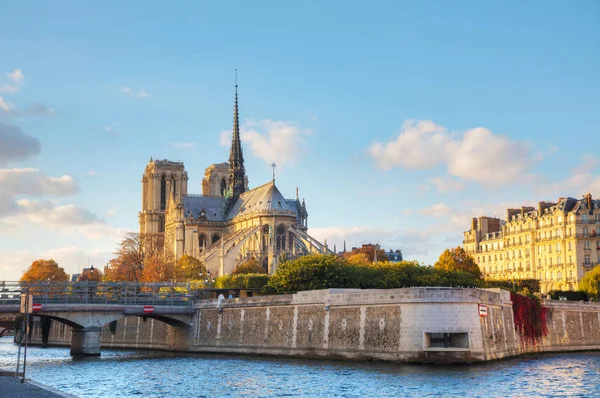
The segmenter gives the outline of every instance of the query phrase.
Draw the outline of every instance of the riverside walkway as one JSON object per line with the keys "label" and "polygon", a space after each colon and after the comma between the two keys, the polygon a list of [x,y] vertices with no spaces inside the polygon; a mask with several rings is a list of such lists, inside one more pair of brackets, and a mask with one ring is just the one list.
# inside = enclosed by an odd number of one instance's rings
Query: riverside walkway
{"label": "riverside walkway", "polygon": [[16,377],[7,375],[9,372],[0,372],[0,386],[1,396],[16,398],[56,398],[60,397],[67,398],[77,398],[73,395],[61,392],[40,384],[31,380],[26,379],[24,383],[21,383],[21,379]]}

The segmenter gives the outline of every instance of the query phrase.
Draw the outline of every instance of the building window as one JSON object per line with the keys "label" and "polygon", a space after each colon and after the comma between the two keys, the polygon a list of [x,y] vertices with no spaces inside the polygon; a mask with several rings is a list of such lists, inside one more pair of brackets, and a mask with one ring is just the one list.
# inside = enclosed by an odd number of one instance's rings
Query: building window
{"label": "building window", "polygon": [[557,280],[560,280],[558,281],[562,280],[562,272],[560,271],[558,272],[557,273]]}
{"label": "building window", "polygon": [[219,241],[220,238],[218,234],[213,234],[211,239],[212,243],[213,244]]}
{"label": "building window", "polygon": [[571,251],[572,251],[572,243],[570,240],[568,243],[568,250]]}
{"label": "building window", "polygon": [[569,256],[569,264],[572,265],[573,263],[573,261],[572,256]]}
{"label": "building window", "polygon": [[588,215],[586,214],[582,214],[582,223],[588,223]]}
{"label": "building window", "polygon": [[204,250],[203,249],[207,244],[207,238],[205,234],[199,234],[199,238],[198,236],[199,242],[199,246],[200,250]]}
{"label": "building window", "polygon": [[588,235],[588,227],[583,227],[583,235],[586,236]]}
{"label": "building window", "polygon": [[166,179],[164,175],[161,177],[160,190],[160,210],[165,210],[166,208]]}
{"label": "building window", "polygon": [[223,178],[221,179],[220,190],[221,196],[225,196],[226,190],[227,190],[226,183],[225,179]]}
{"label": "building window", "polygon": [[584,264],[587,266],[591,265],[590,264],[590,256],[585,256],[584,259]]}
{"label": "building window", "polygon": [[590,248],[590,241],[584,241],[584,249],[589,250]]}

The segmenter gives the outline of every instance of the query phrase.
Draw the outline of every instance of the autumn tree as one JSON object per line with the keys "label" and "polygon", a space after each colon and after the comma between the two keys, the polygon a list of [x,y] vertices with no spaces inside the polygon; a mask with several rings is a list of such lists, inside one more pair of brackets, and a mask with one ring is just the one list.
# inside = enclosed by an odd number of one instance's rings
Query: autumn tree
{"label": "autumn tree", "polygon": [[456,272],[469,273],[478,279],[481,278],[481,272],[478,266],[470,255],[465,252],[461,246],[454,248],[445,250],[440,256],[438,260],[434,265],[434,268],[451,272]]}
{"label": "autumn tree", "polygon": [[347,259],[352,256],[359,254],[364,254],[367,258],[369,263],[375,262],[375,253],[377,253],[377,261],[386,262],[389,260],[388,256],[386,255],[385,250],[379,248],[379,245],[375,244],[364,244],[359,248],[353,248],[352,251],[344,253],[342,256]]}
{"label": "autumn tree", "polygon": [[144,256],[144,252],[139,233],[128,233],[125,237],[119,244],[115,253],[116,257],[110,260],[106,274],[106,279],[111,281],[138,282],[142,280],[142,276]]}
{"label": "autumn tree", "polygon": [[355,265],[361,265],[370,264],[369,258],[367,254],[363,252],[357,252],[346,256],[348,263]]}
{"label": "autumn tree", "polygon": [[243,262],[238,266],[236,268],[232,273],[232,275],[251,274],[266,274],[266,270],[258,261],[255,257],[252,257],[247,260]]}
{"label": "autumn tree", "polygon": [[52,259],[48,260],[40,259],[33,262],[26,272],[25,272],[19,281],[26,282],[37,282],[41,281],[46,282],[65,282],[69,280],[69,277],[62,267],[61,267]]}
{"label": "autumn tree", "polygon": [[194,257],[187,255],[182,255],[177,261],[175,265],[175,280],[179,281],[202,280],[206,278],[207,272],[203,262]]}
{"label": "autumn tree", "polygon": [[149,283],[156,282],[165,282],[174,280],[175,272],[175,268],[172,261],[165,261],[165,257],[161,257],[154,255],[156,256],[149,257],[144,260],[141,281]]}
{"label": "autumn tree", "polygon": [[103,273],[92,265],[90,268],[84,270],[77,280],[80,282],[98,282],[102,281]]}

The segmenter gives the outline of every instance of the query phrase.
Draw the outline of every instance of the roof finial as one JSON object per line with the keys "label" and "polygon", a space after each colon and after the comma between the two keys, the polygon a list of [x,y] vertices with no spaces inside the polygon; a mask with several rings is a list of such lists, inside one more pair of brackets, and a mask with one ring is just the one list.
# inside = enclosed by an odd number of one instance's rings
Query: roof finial
{"label": "roof finial", "polygon": [[296,187],[296,200],[299,201],[299,194],[298,187]]}
{"label": "roof finial", "polygon": [[271,166],[273,169],[273,184],[275,181],[275,167],[277,166],[274,161],[271,165]]}

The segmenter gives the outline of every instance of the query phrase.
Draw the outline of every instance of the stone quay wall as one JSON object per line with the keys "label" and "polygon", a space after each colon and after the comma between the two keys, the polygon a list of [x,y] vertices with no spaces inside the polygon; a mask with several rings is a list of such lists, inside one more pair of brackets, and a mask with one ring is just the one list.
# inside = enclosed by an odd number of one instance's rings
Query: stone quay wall
{"label": "stone quay wall", "polygon": [[[548,335],[534,346],[524,344],[515,329],[510,292],[498,289],[437,288],[407,288],[384,290],[335,289],[300,292],[295,294],[232,299],[224,300],[219,310],[217,300],[207,300],[196,303],[191,325],[187,328],[171,326],[156,319],[140,317],[127,317],[119,320],[112,331],[108,324],[102,328],[101,343],[103,348],[129,348],[192,352],[223,353],[416,362],[452,363],[485,361],[534,352],[570,351],[600,349],[600,303],[555,301],[543,302],[548,309]],[[53,320],[49,337],[49,345],[70,345],[72,328]],[[38,322],[33,331],[33,342],[42,342]],[[487,316],[480,316],[479,304],[487,305]],[[441,335],[449,337],[445,348]]]}

